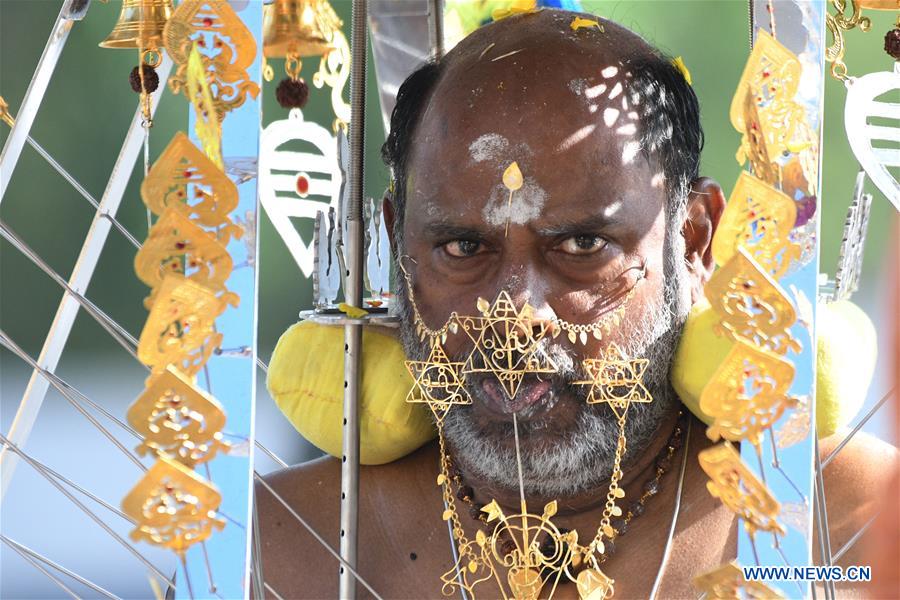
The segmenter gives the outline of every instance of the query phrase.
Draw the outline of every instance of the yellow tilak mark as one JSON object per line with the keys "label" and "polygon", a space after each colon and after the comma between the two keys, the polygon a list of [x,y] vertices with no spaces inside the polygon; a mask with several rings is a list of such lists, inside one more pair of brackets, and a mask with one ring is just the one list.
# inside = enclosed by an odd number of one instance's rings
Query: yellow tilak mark
{"label": "yellow tilak mark", "polygon": [[689,85],[692,85],[692,78],[690,72],[686,66],[681,56],[678,56],[671,61],[671,63],[683,76]]}

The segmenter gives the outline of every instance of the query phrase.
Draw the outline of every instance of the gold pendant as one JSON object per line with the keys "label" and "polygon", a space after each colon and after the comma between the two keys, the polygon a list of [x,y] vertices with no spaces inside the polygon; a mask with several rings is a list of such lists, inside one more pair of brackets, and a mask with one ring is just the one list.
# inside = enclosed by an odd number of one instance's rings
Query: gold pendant
{"label": "gold pendant", "polygon": [[242,229],[231,221],[229,215],[237,206],[239,200],[237,186],[204,153],[197,148],[183,132],[178,132],[151,168],[141,187],[141,196],[146,206],[159,217],[169,208],[174,208],[193,221],[205,227],[216,228],[216,237],[223,245],[227,245],[231,238],[238,239],[242,236]]}
{"label": "gold pendant", "polygon": [[712,442],[724,438],[730,441],[746,440],[759,447],[764,431],[775,424],[787,408],[797,403],[788,393],[795,371],[793,364],[779,355],[738,340],[701,393],[700,409],[715,419],[706,432]]}
{"label": "gold pendant", "polygon": [[460,362],[450,362],[439,341],[434,340],[430,354],[426,361],[404,361],[407,369],[414,380],[414,385],[407,396],[406,401],[410,403],[426,403],[432,412],[437,423],[441,424],[449,409],[454,405],[472,404],[471,398],[464,388],[460,373],[464,363]]}
{"label": "gold pendant", "polygon": [[208,158],[220,169],[224,169],[221,142],[222,134],[220,120],[200,54],[195,45],[190,52],[187,65],[187,75],[186,88],[189,99],[195,111],[195,131]]}
{"label": "gold pendant", "polygon": [[[464,374],[481,372],[494,374],[509,399],[514,398],[525,375],[531,373],[555,373],[558,369],[554,362],[538,351],[538,343],[551,331],[551,323],[533,319],[533,308],[526,304],[518,311],[507,291],[502,291],[492,305],[482,298],[478,298],[478,308],[482,317],[458,317],[459,324],[474,344],[474,348],[463,369]],[[475,363],[476,356],[480,357],[480,364]]]}
{"label": "gold pendant", "polygon": [[597,568],[590,568],[582,571],[578,574],[576,582],[578,592],[581,600],[604,600],[613,596],[614,590],[614,581]]}
{"label": "gold pendant", "polygon": [[222,431],[226,422],[226,415],[221,405],[211,396],[196,387],[189,379],[171,366],[164,371],[149,377],[144,391],[128,409],[127,418],[132,427],[144,438],[137,451],[142,456],[150,452],[167,456],[190,467],[213,459],[218,452],[228,450],[229,445],[222,440]]}
{"label": "gold pendant", "polygon": [[156,372],[164,371],[170,365],[193,377],[199,371],[222,341],[222,334],[215,331],[213,322],[224,310],[225,306],[209,289],[181,276],[169,275],[163,281],[141,334],[137,350],[139,360]]}
{"label": "gold pendant", "polygon": [[653,399],[641,381],[649,363],[649,359],[628,359],[618,345],[612,342],[599,358],[583,360],[583,365],[591,379],[574,382],[579,385],[587,385],[591,386],[586,402],[589,404],[604,403],[608,404],[619,420],[623,419],[632,402],[648,403]]}
{"label": "gold pendant", "polygon": [[743,246],[773,278],[779,279],[800,254],[800,247],[790,241],[789,236],[796,221],[796,204],[791,198],[749,173],[742,171],[725,208],[713,240],[712,249],[716,263],[721,266],[727,263],[736,253],[739,246]]}
{"label": "gold pendant", "polygon": [[712,496],[720,499],[727,508],[744,520],[744,525],[752,540],[757,531],[766,531],[778,535],[785,535],[785,529],[777,520],[780,509],[780,505],[765,485],[747,466],[729,442],[723,443],[701,451],[698,456],[699,464],[710,478],[707,484],[707,489]]}
{"label": "gold pendant", "polygon": [[122,501],[122,510],[137,523],[129,536],[136,541],[143,541],[172,550],[182,556],[193,544],[207,540],[214,529],[223,530],[225,522],[215,514],[221,502],[221,495],[214,485],[180,463],[163,456],[149,469],[138,483]]}
{"label": "gold pendant", "polygon": [[747,581],[744,577],[743,572],[734,562],[730,562],[705,573],[693,577],[694,586],[710,600],[731,600],[736,598],[761,599],[772,600],[784,598],[781,593],[759,581]]}
{"label": "gold pendant", "polygon": [[228,112],[239,107],[245,102],[247,95],[256,98],[259,92],[258,84],[250,80],[247,70],[253,63],[257,50],[253,36],[226,0],[183,0],[167,23],[164,32],[164,40],[166,51],[177,66],[176,73],[169,79],[169,86],[175,95],[186,89],[187,73],[190,53],[195,44],[202,53],[202,69],[211,82],[210,87],[215,90],[213,100],[219,120]]}

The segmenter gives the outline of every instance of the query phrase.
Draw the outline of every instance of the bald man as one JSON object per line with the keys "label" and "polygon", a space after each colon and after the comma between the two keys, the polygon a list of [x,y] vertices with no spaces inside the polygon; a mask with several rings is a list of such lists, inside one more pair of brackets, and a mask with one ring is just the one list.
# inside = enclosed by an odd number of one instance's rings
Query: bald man
{"label": "bald man", "polygon": [[[710,445],[701,423],[692,420],[668,382],[668,372],[684,321],[714,269],[710,244],[724,206],[721,186],[698,173],[703,139],[696,96],[672,61],[632,32],[612,22],[576,30],[570,28],[575,13],[549,10],[506,18],[474,32],[438,62],[421,67],[400,88],[383,154],[396,183],[385,208],[396,260],[402,260],[410,276],[397,284],[402,343],[409,359],[423,360],[429,346],[416,335],[416,315],[430,328],[439,328],[452,312],[472,315],[478,298],[492,299],[505,290],[517,307],[533,305],[536,319],[591,323],[618,309],[622,323],[602,338],[571,345],[563,335],[542,347],[559,370],[548,377],[527,375],[511,400],[491,375],[466,377],[472,405],[452,407],[443,425],[459,495],[460,522],[469,540],[486,525],[479,519],[480,508],[494,499],[510,514],[519,508],[519,484],[512,416],[517,415],[524,492],[532,511],[556,498],[560,507],[554,523],[590,541],[600,522],[613,465],[618,424],[607,406],[586,404],[581,360],[600,355],[614,342],[630,356],[649,360],[642,380],[654,401],[629,408],[622,482],[629,519],[613,523],[619,534],[607,550],[601,570],[614,579],[617,598],[647,598],[658,576],[661,597],[693,598],[692,577],[737,557],[737,519],[707,492],[696,454]],[[455,544],[448,533],[440,487],[435,484],[440,454],[435,442],[392,464],[360,469],[359,574],[384,598],[440,598],[442,577],[454,564]],[[266,488],[257,489],[265,581],[283,598],[337,598],[338,564]],[[833,504],[832,547],[841,546],[873,512],[873,493],[896,464],[894,449],[860,437],[826,470],[828,498]],[[272,474],[266,481],[335,548],[339,546],[340,461],[326,458]],[[669,562],[661,567],[680,480],[683,490]],[[511,197],[501,175],[514,160],[522,174],[521,187]],[[463,336],[446,340],[447,355],[462,361],[467,351]],[[478,598],[498,598],[501,592],[491,580],[476,588]],[[562,583],[554,598],[578,598],[574,583]],[[412,308],[408,290],[414,290],[418,316]],[[861,557],[850,552],[844,559],[850,564]]]}

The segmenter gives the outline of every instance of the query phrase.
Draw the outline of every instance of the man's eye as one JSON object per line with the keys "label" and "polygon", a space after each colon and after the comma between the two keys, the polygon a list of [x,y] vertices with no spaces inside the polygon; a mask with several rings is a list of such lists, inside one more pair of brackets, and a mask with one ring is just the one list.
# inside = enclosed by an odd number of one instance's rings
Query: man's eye
{"label": "man's eye", "polygon": [[576,255],[585,255],[594,253],[600,251],[606,245],[606,241],[602,237],[586,234],[568,237],[559,244],[558,249],[566,253]]}
{"label": "man's eye", "polygon": [[482,244],[480,242],[469,240],[455,240],[444,245],[444,249],[450,256],[458,258],[468,257],[478,254],[482,248]]}

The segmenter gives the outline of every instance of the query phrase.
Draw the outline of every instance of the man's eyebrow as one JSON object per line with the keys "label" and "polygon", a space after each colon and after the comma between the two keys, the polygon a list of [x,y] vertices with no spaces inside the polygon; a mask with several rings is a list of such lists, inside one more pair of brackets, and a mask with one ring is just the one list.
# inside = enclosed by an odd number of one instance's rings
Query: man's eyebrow
{"label": "man's eyebrow", "polygon": [[601,214],[596,214],[583,219],[575,219],[559,221],[551,225],[536,228],[536,232],[543,237],[556,237],[566,235],[573,235],[583,233],[597,232],[619,223],[619,219]]}
{"label": "man's eyebrow", "polygon": [[437,221],[425,224],[422,230],[425,236],[432,238],[461,239],[479,239],[488,236],[485,230],[469,226],[464,226],[442,221]]}

